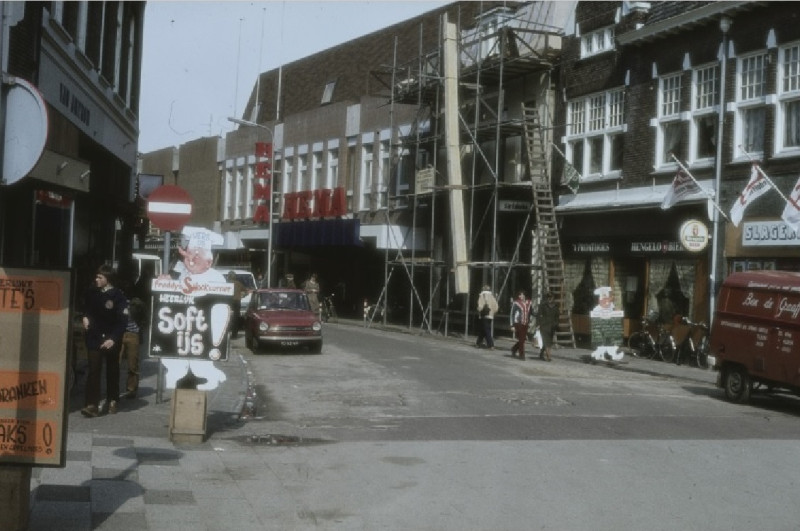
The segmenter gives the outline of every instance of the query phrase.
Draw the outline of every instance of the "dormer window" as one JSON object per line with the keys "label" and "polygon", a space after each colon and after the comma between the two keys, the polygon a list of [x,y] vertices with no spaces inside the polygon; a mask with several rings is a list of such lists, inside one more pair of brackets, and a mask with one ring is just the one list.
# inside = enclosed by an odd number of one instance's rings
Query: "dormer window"
{"label": "dormer window", "polygon": [[334,81],[329,81],[326,85],[323,92],[321,103],[323,105],[330,103],[332,100],[333,95],[336,83],[335,79]]}
{"label": "dormer window", "polygon": [[614,30],[613,25],[587,33],[581,37],[581,57],[587,57],[613,50],[615,46],[614,37]]}

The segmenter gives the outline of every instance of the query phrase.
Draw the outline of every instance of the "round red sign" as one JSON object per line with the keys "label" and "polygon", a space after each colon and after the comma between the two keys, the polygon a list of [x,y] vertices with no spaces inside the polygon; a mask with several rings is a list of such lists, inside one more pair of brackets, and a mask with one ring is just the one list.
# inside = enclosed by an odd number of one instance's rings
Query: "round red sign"
{"label": "round red sign", "polygon": [[179,230],[191,219],[193,201],[187,191],[175,185],[162,185],[155,189],[148,198],[147,210],[149,219],[154,226],[162,230],[174,231]]}

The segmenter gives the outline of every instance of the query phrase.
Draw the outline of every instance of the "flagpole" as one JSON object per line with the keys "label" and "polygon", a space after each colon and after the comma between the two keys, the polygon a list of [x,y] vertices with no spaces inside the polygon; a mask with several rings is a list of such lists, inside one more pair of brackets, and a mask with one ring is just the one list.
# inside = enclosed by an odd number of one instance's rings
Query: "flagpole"
{"label": "flagpole", "polygon": [[715,200],[714,196],[705,189],[696,179],[691,173],[680,161],[672,152],[671,156],[679,166],[695,183],[700,190],[703,191],[708,198],[712,203],[719,213],[728,221],[730,221],[726,214]]}
{"label": "flagpole", "polygon": [[740,146],[739,146],[741,150],[750,161],[754,163],[757,170],[780,196],[785,202],[800,210],[800,206],[794,201],[786,197],[763,170],[758,163],[758,161],[752,157],[749,153]]}

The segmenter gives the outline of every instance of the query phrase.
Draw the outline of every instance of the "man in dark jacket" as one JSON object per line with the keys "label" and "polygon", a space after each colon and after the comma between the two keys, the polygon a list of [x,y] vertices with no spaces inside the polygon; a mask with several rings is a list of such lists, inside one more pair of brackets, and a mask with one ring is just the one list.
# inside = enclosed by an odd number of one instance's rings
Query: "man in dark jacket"
{"label": "man in dark jacket", "polygon": [[551,349],[559,320],[559,306],[556,302],[553,294],[548,292],[539,307],[537,314],[537,324],[539,328],[542,339],[542,351],[539,358],[547,361],[551,361]]}
{"label": "man in dark jacket", "polygon": [[85,406],[80,413],[87,417],[96,417],[99,413],[98,407],[101,388],[101,372],[104,360],[106,365],[106,397],[109,414],[117,413],[117,405],[119,398],[119,379],[120,375],[119,356],[122,340],[128,321],[128,302],[121,289],[114,287],[116,273],[112,267],[104,264],[98,268],[95,278],[95,286],[88,291],[86,295],[83,323],[86,334],[86,344],[88,360],[88,373],[86,387]]}

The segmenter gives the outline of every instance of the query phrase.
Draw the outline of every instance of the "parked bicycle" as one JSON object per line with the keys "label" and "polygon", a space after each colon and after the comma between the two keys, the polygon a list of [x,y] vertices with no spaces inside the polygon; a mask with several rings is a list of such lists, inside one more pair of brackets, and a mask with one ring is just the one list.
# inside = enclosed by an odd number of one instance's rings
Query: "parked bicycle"
{"label": "parked bicycle", "polygon": [[[686,336],[678,347],[675,358],[675,363],[679,365],[686,360],[693,360],[697,367],[702,368],[708,368],[708,358],[710,350],[709,331],[708,326],[703,322],[695,323],[684,317],[681,322],[690,327]],[[696,330],[702,330],[702,335],[695,346]]]}
{"label": "parked bicycle", "polygon": [[655,324],[643,317],[642,322],[642,329],[630,335],[628,342],[629,352],[636,357],[640,357],[648,359],[659,359],[666,362],[672,361],[676,350],[675,346],[674,339],[667,329],[663,325],[659,325],[658,335],[654,338],[650,331],[651,326]]}
{"label": "parked bicycle", "polygon": [[331,319],[334,319],[334,322],[338,322],[338,318],[335,307],[333,297],[334,299],[334,294],[324,297],[323,298],[320,304],[321,308],[321,314],[323,322],[327,322]]}

